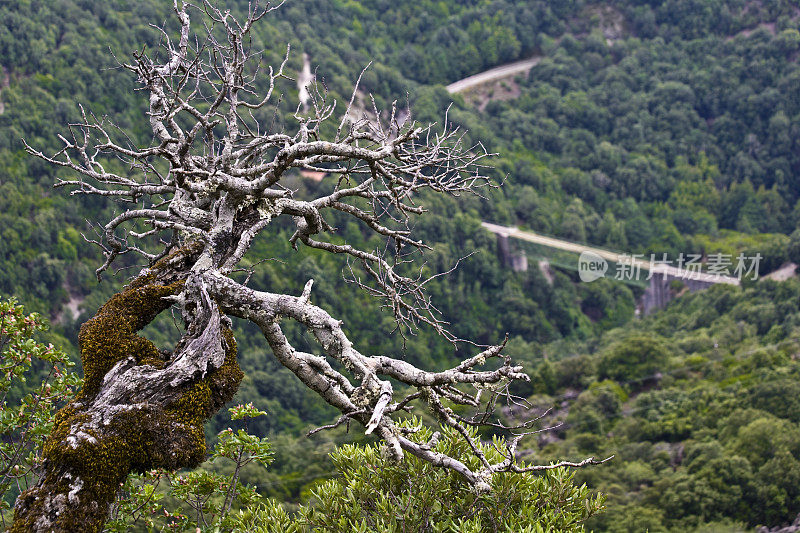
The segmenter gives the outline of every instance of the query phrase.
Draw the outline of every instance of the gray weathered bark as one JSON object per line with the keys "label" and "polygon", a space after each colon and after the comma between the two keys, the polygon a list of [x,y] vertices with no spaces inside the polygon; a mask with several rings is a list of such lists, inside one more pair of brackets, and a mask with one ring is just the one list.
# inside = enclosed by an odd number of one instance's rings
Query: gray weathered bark
{"label": "gray weathered bark", "polygon": [[[384,300],[402,331],[425,324],[456,343],[424,289],[427,279],[406,276],[408,252],[426,248],[409,230],[409,219],[425,211],[415,200],[422,189],[449,195],[473,193],[493,184],[483,173],[486,153],[481,146],[465,147],[463,135],[446,121],[438,128],[398,123],[395,104],[386,121],[376,108],[371,118],[352,119],[352,98],[332,138],[323,140],[320,125],[333,118],[335,107],[313,90],[308,114],[295,113],[295,135],[264,130],[256,117],[263,115],[287,62],[265,74],[249,65],[259,55],[246,47],[251,26],[273,8],[254,6],[243,23],[205,1],[196,14],[212,21],[210,34],[192,38],[188,4],[174,2],[181,28],[177,43],[164,32],[165,61],[159,63],[142,52],[124,67],[134,73],[149,97],[149,116],[155,144],[137,148],[108,122],[82,110],[83,123],[71,126],[62,150],[51,156],[26,145],[30,154],[75,172],[79,176],[56,184],[72,188],[72,194],[96,194],[137,204],[101,227],[94,241],[106,254],[98,278],[121,253],[140,253],[152,264],[80,330],[86,381],[78,399],[60,412],[45,451],[45,473],[37,486],[17,499],[15,530],[55,531],[100,530],[117,487],[132,470],[193,466],[205,457],[202,422],[232,396],[242,376],[235,361],[235,345],[226,314],[256,323],[277,359],[343,415],[333,426],[354,418],[384,440],[392,457],[400,461],[405,452],[458,472],[478,490],[486,490],[493,474],[556,467],[518,465],[515,448],[528,425],[510,443],[502,463],[492,463],[468,436],[465,426],[489,423],[494,401],[508,393],[508,383],[529,378],[502,353],[502,345],[489,347],[445,372],[428,372],[386,355],[362,355],[346,336],[339,321],[311,302],[311,279],[299,296],[256,291],[230,279],[254,238],[280,217],[290,218],[297,228],[289,242],[344,255],[358,264],[365,278],[353,274],[355,284]],[[425,445],[414,443],[392,420],[415,400],[427,403],[442,423],[460,431],[481,461],[477,471],[434,449],[437,437]],[[150,342],[134,334],[173,302],[180,305],[188,329],[172,353],[163,357]],[[332,242],[326,216],[333,211],[344,213],[397,245],[381,253]],[[292,169],[320,170],[339,177],[332,193],[310,200],[298,199],[280,183]],[[313,334],[322,349],[318,355],[293,348],[282,331],[281,320],[294,320]],[[104,162],[110,157],[121,159],[138,172],[135,176],[115,174]],[[447,405],[487,406],[480,416],[465,419]],[[397,380],[413,391],[401,397],[388,380]],[[477,370],[490,358],[501,359],[496,370]],[[267,89],[264,97],[254,98],[259,84]]]}

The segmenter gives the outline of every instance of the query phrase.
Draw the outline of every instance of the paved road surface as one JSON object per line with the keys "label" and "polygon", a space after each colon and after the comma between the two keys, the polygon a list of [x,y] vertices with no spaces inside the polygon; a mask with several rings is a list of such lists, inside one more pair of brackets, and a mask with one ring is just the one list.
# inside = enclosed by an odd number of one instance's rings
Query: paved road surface
{"label": "paved road surface", "polygon": [[[632,258],[629,254],[622,254],[571,242],[548,237],[531,232],[523,231],[515,227],[502,226],[482,221],[482,226],[493,233],[510,237],[557,249],[578,253],[591,252],[604,259],[614,263],[635,266],[642,270],[649,271],[651,266],[649,261]],[[679,278],[686,277],[708,283],[721,283],[739,286],[740,280],[733,277],[709,274],[701,272],[688,273],[684,270],[673,266],[661,264],[653,264],[653,273],[660,273]]]}
{"label": "paved road surface", "polygon": [[531,58],[503,65],[471,76],[455,82],[447,86],[448,92],[452,94],[461,92],[470,88],[489,82],[509,77],[513,75],[528,71],[534,66],[539,63],[542,58],[541,56],[536,56]]}

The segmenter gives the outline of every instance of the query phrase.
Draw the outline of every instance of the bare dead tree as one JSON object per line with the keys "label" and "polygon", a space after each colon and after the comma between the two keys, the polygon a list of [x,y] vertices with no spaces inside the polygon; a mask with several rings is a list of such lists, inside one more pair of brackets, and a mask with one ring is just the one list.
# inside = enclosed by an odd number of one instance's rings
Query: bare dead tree
{"label": "bare dead tree", "polygon": [[[206,1],[197,6],[175,0],[174,10],[181,27],[177,40],[162,28],[160,56],[143,50],[122,66],[134,74],[148,97],[153,143],[142,149],[108,120],[81,109],[81,122],[69,125],[62,150],[49,156],[26,144],[29,153],[77,174],[56,184],[78,194],[106,196],[124,203],[127,209],[101,227],[92,241],[103,249],[105,260],[97,271],[98,279],[122,253],[141,254],[150,265],[82,327],[79,335],[86,382],[78,398],[58,413],[55,428],[44,450],[45,470],[37,486],[21,495],[15,505],[15,531],[100,531],[118,487],[131,471],[195,466],[205,458],[203,422],[233,396],[241,378],[229,315],[255,322],[278,360],[343,415],[335,425],[355,419],[384,440],[388,454],[399,462],[406,452],[461,474],[476,490],[488,490],[493,474],[555,468],[521,464],[515,459],[519,437],[512,438],[501,463],[491,463],[463,428],[489,422],[491,409],[472,419],[456,414],[451,405],[492,406],[514,380],[528,380],[528,376],[501,353],[503,345],[491,346],[443,372],[428,372],[395,357],[362,354],[345,335],[341,322],[311,302],[312,279],[298,296],[256,291],[231,278],[256,236],[281,217],[290,217],[296,229],[290,242],[345,256],[357,264],[352,281],[385,301],[402,331],[425,324],[450,341],[457,342],[424,290],[429,279],[408,275],[407,255],[399,250],[423,250],[427,245],[413,237],[408,221],[425,210],[417,201],[423,189],[447,195],[474,193],[493,184],[484,173],[487,153],[482,146],[466,146],[464,134],[446,120],[440,126],[399,123],[396,103],[384,117],[378,110],[354,119],[353,99],[326,141],[322,126],[334,122],[335,105],[317,91],[307,113],[296,112],[294,133],[273,132],[267,124],[276,84],[284,75],[289,54],[278,67],[260,68],[261,55],[249,47],[251,26],[276,7],[252,5],[243,23]],[[436,450],[436,439],[418,445],[392,420],[417,401],[426,403],[442,423],[462,432],[483,465],[477,471]],[[179,305],[188,329],[170,355],[135,333],[173,303]],[[333,242],[329,215],[337,210],[397,244],[384,250],[367,250]],[[333,192],[310,200],[299,199],[283,183],[293,168],[327,172],[338,180]],[[320,354],[306,353],[289,344],[280,321],[292,319],[307,329],[320,344]],[[201,36],[191,34],[190,12],[205,21]],[[389,379],[405,384],[405,394],[396,393]],[[479,370],[492,357],[500,360],[494,369]]]}

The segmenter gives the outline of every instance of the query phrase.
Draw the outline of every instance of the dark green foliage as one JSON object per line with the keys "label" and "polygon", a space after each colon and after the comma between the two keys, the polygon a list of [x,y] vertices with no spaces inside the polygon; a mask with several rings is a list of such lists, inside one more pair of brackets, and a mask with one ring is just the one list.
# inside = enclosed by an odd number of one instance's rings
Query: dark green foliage
{"label": "dark green foliage", "polygon": [[657,379],[657,373],[665,367],[670,356],[670,352],[665,342],[656,336],[640,334],[628,337],[608,348],[601,356],[598,367],[598,373],[601,378],[610,378],[617,381],[632,381],[644,384],[649,380]]}
{"label": "dark green foliage", "polygon": [[[579,359],[582,379],[547,391],[557,398],[570,398],[565,425],[557,439],[538,451],[542,458],[561,458],[570,454],[617,455],[607,468],[578,471],[577,478],[609,496],[607,513],[592,520],[589,525],[603,531],[688,531],[705,524],[712,531],[738,531],[742,524],[774,526],[791,522],[800,508],[800,495],[795,480],[800,473],[800,404],[797,400],[800,371],[796,356],[800,349],[800,282],[793,280],[781,283],[762,282],[744,290],[721,286],[678,299],[665,312],[631,323],[577,349],[583,355],[546,363],[569,375]],[[768,307],[769,327],[761,326]],[[563,386],[579,388],[577,396]],[[607,376],[615,381],[599,381]]]}
{"label": "dark green foliage", "polygon": [[[411,456],[398,465],[389,462],[378,444],[365,447],[346,445],[336,450],[331,456],[340,477],[319,484],[311,492],[311,505],[302,507],[295,519],[290,519],[284,511],[270,502],[242,513],[239,527],[243,530],[258,532],[286,531],[363,532],[428,531],[498,532],[502,531],[535,532],[555,531],[574,532],[584,531],[584,521],[602,510],[603,498],[590,495],[586,488],[573,483],[573,476],[564,469],[551,470],[539,475],[530,473],[496,475],[488,493],[478,494],[467,486],[458,475]],[[434,450],[445,452],[470,466],[479,466],[463,436],[446,427]],[[491,462],[503,461],[502,456],[486,443],[482,448]],[[412,437],[418,442],[427,442],[432,433],[423,430]],[[493,444],[502,451],[503,442],[498,438]]]}
{"label": "dark green foliage", "polygon": [[[448,117],[470,130],[469,137],[496,152],[497,177],[509,176],[502,191],[488,191],[489,200],[419,198],[429,211],[413,229],[434,248],[425,255],[427,273],[447,270],[471,250],[480,250],[450,276],[430,284],[431,293],[457,336],[489,344],[510,333],[508,352],[530,370],[533,380],[516,391],[524,396],[548,394],[558,404],[575,399],[560,433],[566,440],[545,450],[546,458],[617,452],[612,465],[577,474],[610,495],[611,513],[594,519],[593,528],[611,531],[683,531],[709,523],[708,530],[736,531],[739,526],[789,522],[800,507],[797,451],[785,442],[758,441],[758,431],[795,432],[800,419],[797,360],[800,325],[798,284],[758,283],[744,291],[721,287],[681,300],[665,313],[631,325],[639,290],[604,280],[585,285],[552,264],[552,282],[537,267],[538,257],[531,256],[529,272],[512,274],[497,260],[495,238],[479,229],[480,220],[523,225],[535,231],[623,251],[645,253],[762,253],[762,274],[800,257],[800,129],[799,21],[794,1],[611,0],[602,6],[585,1],[499,0],[392,2],[385,0],[293,0],[258,25],[252,46],[266,49],[264,64],[278,63],[287,41],[292,44],[291,70],[299,70],[301,53],[306,52],[332,97],[345,102],[361,68],[374,59],[360,86],[382,107],[409,92],[415,119],[436,122],[453,100]],[[50,190],[52,183],[68,175],[24,154],[21,138],[49,153],[61,148],[56,133],[78,116],[75,101],[99,115],[107,114],[142,144],[150,139],[144,102],[126,73],[115,69],[109,46],[121,60],[143,44],[152,47],[159,35],[147,25],[169,19],[169,0],[23,1],[0,4],[0,103],[0,295],[17,294],[26,307],[52,316],[56,333],[76,342],[79,320],[63,308],[68,301],[81,302],[85,320],[123,283],[125,274],[98,287],[93,274],[100,254],[80,236],[88,220],[101,221],[124,206]],[[441,367],[466,354],[423,330],[404,344],[376,303],[341,280],[342,260],[318,252],[288,247],[290,228],[279,228],[255,243],[250,259],[275,258],[257,267],[251,287],[297,294],[313,276],[315,302],[343,320],[350,339],[370,353],[399,354],[426,368]],[[294,440],[310,424],[328,423],[335,415],[268,354],[260,331],[240,325],[236,332],[244,377],[239,397],[270,413],[252,422],[254,434],[275,434],[277,461],[267,479],[248,479],[263,492],[297,502],[316,478],[332,468],[310,442]],[[546,56],[530,75],[506,82],[519,87],[519,97],[476,109],[471,96],[450,96],[442,85],[500,63],[537,54]],[[342,241],[382,248],[366,227],[330,220]],[[296,86],[286,81],[275,127],[284,128],[296,106]],[[168,348],[176,330],[166,315],[145,336]],[[332,184],[298,181],[298,195],[306,199]],[[308,350],[315,344],[298,329],[286,327],[291,342]],[[615,19],[620,24],[612,45],[604,40]],[[225,422],[216,418],[206,432],[214,435]],[[247,1],[226,2],[233,11],[246,9]]]}

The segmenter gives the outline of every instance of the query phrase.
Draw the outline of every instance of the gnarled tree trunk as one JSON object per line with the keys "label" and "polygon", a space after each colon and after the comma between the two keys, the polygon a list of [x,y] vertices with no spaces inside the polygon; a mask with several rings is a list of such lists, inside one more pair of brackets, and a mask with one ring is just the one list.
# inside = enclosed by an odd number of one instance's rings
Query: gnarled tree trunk
{"label": "gnarled tree trunk", "polygon": [[[205,0],[197,6],[173,0],[181,31],[177,43],[162,32],[163,54],[151,57],[139,52],[125,68],[134,73],[149,98],[148,115],[155,143],[141,149],[106,120],[82,111],[82,122],[71,126],[63,149],[50,157],[27,145],[28,153],[79,174],[79,179],[58,181],[78,193],[104,196],[125,201],[126,210],[101,227],[96,241],[106,256],[99,275],[123,252],[141,253],[153,265],[110,301],[81,330],[80,341],[86,376],[81,395],[60,412],[45,451],[45,472],[38,485],[17,499],[14,531],[99,531],[119,485],[131,471],[194,466],[204,458],[203,422],[233,395],[242,376],[235,360],[235,345],[225,313],[257,323],[276,358],[343,415],[331,427],[353,419],[385,441],[390,456],[399,461],[407,451],[437,466],[457,471],[478,491],[488,490],[494,473],[547,469],[565,465],[519,466],[515,447],[531,426],[505,427],[492,414],[497,399],[513,402],[507,385],[529,377],[501,353],[503,345],[488,347],[446,371],[426,372],[397,357],[362,354],[345,335],[341,322],[310,302],[312,279],[299,296],[256,291],[230,278],[258,234],[280,217],[296,227],[290,242],[352,259],[350,282],[380,299],[393,314],[401,334],[424,324],[454,344],[458,343],[424,289],[430,278],[411,272],[409,254],[429,247],[412,237],[411,218],[424,213],[420,192],[457,196],[495,185],[484,173],[484,146],[465,146],[464,133],[448,122],[420,127],[411,120],[401,123],[395,102],[389,112],[354,118],[355,91],[337,126],[322,128],[336,110],[317,89],[307,112],[282,117],[295,122],[293,135],[272,132],[270,98],[287,62],[265,72],[248,35],[253,24],[273,8],[252,3],[246,20],[240,22]],[[416,401],[425,403],[444,425],[460,433],[478,459],[472,468],[436,449],[438,433],[425,445],[407,438],[414,428],[400,429],[392,418]],[[163,355],[136,333],[172,302],[180,304],[188,330],[171,354]],[[315,198],[298,198],[284,183],[286,174],[300,169],[334,174],[332,190]],[[494,463],[475,442],[465,427],[488,424],[518,432]],[[342,241],[329,221],[331,213],[344,216],[386,241],[386,247],[366,250]],[[319,341],[318,354],[298,351],[282,332],[281,320],[296,321]],[[191,39],[189,8],[207,18],[207,34]],[[107,167],[107,156],[123,161],[132,171],[120,176]],[[461,416],[450,405],[473,406],[479,411],[474,417]],[[492,357],[500,360],[493,370],[476,370]],[[391,379],[404,384],[402,395],[393,389]]]}
{"label": "gnarled tree trunk", "polygon": [[53,430],[44,448],[44,473],[38,484],[21,495],[15,507],[15,520],[11,531],[95,532],[101,530],[119,488],[131,472],[142,472],[156,468],[177,469],[197,466],[207,457],[203,423],[234,395],[243,376],[236,359],[236,345],[230,328],[206,294],[207,307],[195,310],[195,320],[173,353],[161,353],[152,342],[136,334],[172,303],[169,298],[184,290],[190,266],[199,253],[190,247],[167,256],[110,299],[80,330],[79,339],[85,379],[77,398],[58,412]]}

